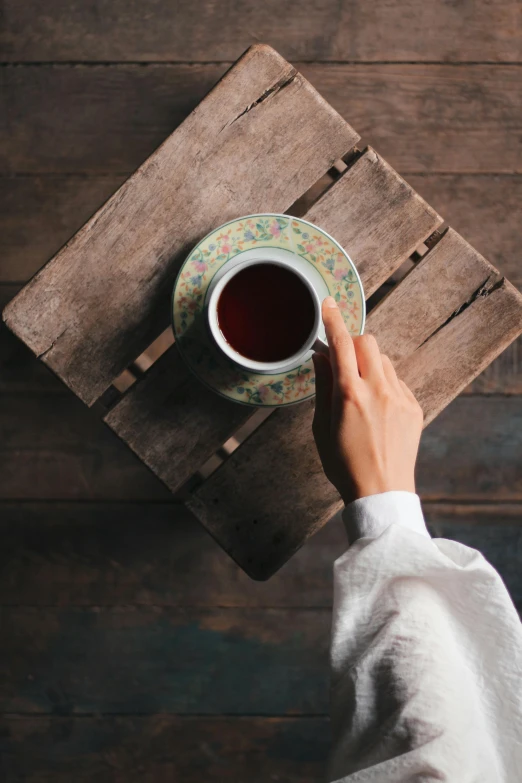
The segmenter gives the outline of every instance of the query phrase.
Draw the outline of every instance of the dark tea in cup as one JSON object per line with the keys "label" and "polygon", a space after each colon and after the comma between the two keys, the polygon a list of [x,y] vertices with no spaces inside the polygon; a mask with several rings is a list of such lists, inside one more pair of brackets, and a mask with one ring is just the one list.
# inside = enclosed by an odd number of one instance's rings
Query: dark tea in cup
{"label": "dark tea in cup", "polygon": [[314,329],[316,317],[316,307],[309,289],[299,276],[285,266],[261,261],[237,272],[227,283],[220,294],[217,304],[217,319],[220,331],[228,344],[238,353],[250,360],[267,363],[281,361],[298,353],[305,344]]}

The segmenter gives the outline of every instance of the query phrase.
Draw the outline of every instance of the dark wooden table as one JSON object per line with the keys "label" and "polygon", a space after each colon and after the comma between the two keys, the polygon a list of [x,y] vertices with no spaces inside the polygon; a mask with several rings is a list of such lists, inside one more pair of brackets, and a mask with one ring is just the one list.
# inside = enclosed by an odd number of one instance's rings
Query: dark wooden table
{"label": "dark wooden table", "polygon": [[[322,226],[348,250],[358,269],[368,298],[389,281],[390,293],[371,310],[367,324],[423,406],[426,425],[522,331],[522,295],[454,230],[442,227],[443,219],[371,148],[357,149],[358,135],[290,64],[267,46],[255,45],[243,55],[185,121],[4,309],[5,324],[84,402],[100,411],[104,420],[172,491],[181,497],[219,543],[253,579],[267,579],[341,507],[340,499],[323,475],[311,437],[312,403],[272,412],[232,454],[224,445],[257,413],[218,397],[200,385],[196,391],[174,343],[159,356],[157,339],[169,326],[169,295],[179,266],[192,246],[213,227],[239,215],[264,211],[294,213]],[[217,451],[224,463],[203,482],[192,479]]]}

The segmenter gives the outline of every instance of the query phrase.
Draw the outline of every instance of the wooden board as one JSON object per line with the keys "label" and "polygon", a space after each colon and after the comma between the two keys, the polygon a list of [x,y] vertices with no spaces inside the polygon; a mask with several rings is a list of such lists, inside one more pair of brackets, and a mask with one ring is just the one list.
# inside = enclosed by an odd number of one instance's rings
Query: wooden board
{"label": "wooden board", "polygon": [[274,0],[266,0],[262,5],[250,0],[240,4],[228,2],[217,5],[207,0],[182,4],[159,0],[144,12],[143,4],[135,0],[112,0],[110,6],[100,2],[56,0],[44,8],[35,0],[18,3],[14,0],[4,2],[4,29],[0,39],[4,59],[11,61],[112,61],[119,60],[194,61],[235,59],[247,46],[258,41],[268,41],[289,59],[371,61],[521,61],[522,39],[518,4],[513,0],[476,0],[471,4],[455,4],[437,0],[427,3],[406,0],[400,4],[379,0],[370,5],[361,0],[290,1],[286,3],[283,18],[280,4]]}
{"label": "wooden board", "polygon": [[[0,279],[4,281],[27,281],[105,200],[122,183],[119,176],[101,175],[93,178],[73,177],[19,177],[3,178],[0,182]],[[522,287],[522,269],[518,249],[519,235],[518,206],[522,197],[522,177],[494,175],[435,175],[408,175],[408,182],[457,230],[465,235],[470,243],[491,260],[512,283]],[[469,390],[474,393],[522,393],[522,366],[520,360],[520,342],[516,341],[478,377]],[[0,324],[0,355],[6,356],[5,341],[18,346],[16,353],[17,367],[9,366],[9,378],[0,374],[0,389],[6,382],[27,383],[56,382],[41,364],[31,361],[29,352]],[[0,287],[0,311],[16,292],[14,288]]]}
{"label": "wooden board", "polygon": [[[26,282],[75,232],[119,186],[122,180],[116,175],[85,176],[33,176],[0,178],[0,282]],[[519,205],[522,200],[522,175],[457,175],[407,175],[407,182],[457,231],[516,285],[522,286],[522,264],[519,257]]]}
{"label": "wooden board", "polygon": [[279,715],[292,714],[326,714],[328,707],[328,649],[330,622],[330,610],[191,609],[143,608],[138,607],[57,609],[16,607],[0,609],[4,637],[0,652],[0,667],[4,674],[0,683],[0,712],[66,715],[102,713],[133,714],[169,713],[206,715],[219,714]]}
{"label": "wooden board", "polygon": [[[251,580],[210,537],[185,508],[162,503],[3,503],[0,507],[0,604],[14,606],[107,606],[128,605],[188,607],[330,607],[332,602],[332,563],[346,550],[347,540],[341,520],[336,517],[308,541],[274,577],[264,584]],[[508,431],[510,410],[502,416],[500,400],[471,408],[459,430],[457,413],[435,423],[425,433],[420,462],[419,479],[426,493],[452,496],[464,491],[473,498],[475,472],[486,478],[501,497],[513,475],[516,452],[512,447],[505,466],[492,475],[484,468],[489,455],[498,460],[502,456],[501,447],[492,446],[486,427]],[[424,514],[434,535],[455,539],[479,549],[499,571],[515,601],[522,602],[522,570],[519,566],[522,530],[522,505],[515,504],[446,503],[423,501]],[[448,485],[437,454],[455,455],[455,461],[447,461],[449,474],[466,448],[464,427],[477,409],[484,424],[466,452],[468,470],[459,472],[458,481]],[[487,486],[483,478],[477,494],[487,497]]]}
{"label": "wooden board", "polygon": [[436,332],[412,354],[398,363],[397,371],[416,395],[425,412],[425,424],[434,419],[450,400],[458,394],[522,332],[522,295],[504,278],[494,285],[488,284],[475,293],[463,310],[450,318],[443,328]]}
{"label": "wooden board", "polygon": [[175,493],[203,464],[213,453],[217,451],[252,414],[254,410],[220,397],[199,383],[195,383],[193,375],[178,352],[177,346],[173,345],[152,368],[143,381],[137,384],[105,417],[105,421],[140,458]]}
{"label": "wooden board", "polygon": [[[420,261],[401,282],[392,289],[384,300],[370,314],[365,332],[376,335],[381,351],[389,355],[394,363],[412,354],[467,302],[476,297],[478,292],[492,287],[500,277],[499,272],[453,230],[448,229],[438,243]],[[476,338],[474,332],[470,330],[470,343]],[[522,319],[522,296],[519,303]],[[422,375],[418,382],[423,385]]]}
{"label": "wooden board", "polygon": [[413,175],[407,177],[408,181],[444,218],[458,232],[480,253],[490,260],[516,286],[522,289],[522,261],[520,255],[519,228],[520,206],[522,202],[522,177],[515,175],[449,175],[437,174]]}
{"label": "wooden board", "polygon": [[[220,399],[214,394],[199,386],[195,392],[191,375],[173,347],[152,370],[147,378],[130,391],[109,413],[105,421],[173,491],[179,489],[254,410]],[[366,295],[371,294],[414,250],[441,223],[441,219],[372,149],[368,149],[306,215],[307,219],[319,224],[346,247],[360,272]]]}
{"label": "wooden board", "polygon": [[476,378],[471,385],[464,390],[465,393],[488,394],[522,394],[522,338],[518,338],[490,365]]}
{"label": "wooden board", "polygon": [[325,97],[358,131],[364,141],[371,144],[402,174],[424,172],[428,173],[503,172],[510,174],[522,171],[519,136],[522,124],[522,102],[519,67],[476,65],[449,66],[445,65],[350,65],[302,65],[302,71]]}
{"label": "wooden board", "polygon": [[[18,393],[14,395],[0,395],[0,499],[29,500],[43,498],[47,500],[98,500],[171,501],[172,495],[102,424],[69,395]],[[469,404],[478,405],[479,415],[488,416],[483,427],[479,425],[473,453],[468,454],[469,466],[461,475],[463,497],[473,499],[476,480],[473,470],[482,470],[488,459],[488,449],[493,448],[486,434],[493,421],[507,437],[506,454],[502,453],[502,443],[494,447],[495,459],[499,461],[491,489],[493,496],[503,499],[519,496],[515,481],[513,495],[509,495],[509,487],[517,461],[517,449],[521,448],[517,433],[510,435],[510,414],[518,421],[518,398],[495,397],[484,399],[472,397]],[[466,437],[465,423],[449,418],[448,428],[440,424],[440,446],[446,454]],[[436,487],[446,474],[446,469],[436,473],[437,461],[435,451],[432,463],[426,462],[425,491],[443,497]],[[486,485],[476,496],[487,500]],[[462,397],[458,404],[465,407],[466,400]],[[454,470],[449,462],[447,469],[452,474]],[[455,428],[453,435],[449,430],[450,426]],[[309,433],[304,426],[304,436]]]}
{"label": "wooden board", "polygon": [[370,147],[310,209],[305,216],[310,221],[319,225],[334,236],[349,253],[359,272],[367,299],[384,282],[442,222],[442,218],[407,184],[376,151]]}
{"label": "wooden board", "polygon": [[[121,65],[79,67],[63,66],[23,66],[3,69],[6,120],[0,131],[0,172],[42,173],[130,174],[165,138],[188,115],[229,66],[225,64]],[[520,138],[521,131],[521,65],[404,65],[298,64],[299,70],[337,111],[404,176],[410,173],[521,173]]]}
{"label": "wooden board", "polygon": [[239,214],[261,211],[284,211],[340,157],[352,147],[359,137],[294,69],[268,46],[252,47],[180,127],[19,295],[5,313],[7,325],[88,404],[92,404],[120,372],[154,339],[168,321],[168,296],[177,272],[190,247],[211,228]]}
{"label": "wooden board", "polygon": [[330,607],[332,600],[332,562],[345,551],[347,544],[346,534],[340,520],[334,521],[318,534],[267,585],[252,581],[217,545],[187,509],[168,503],[4,503],[0,507],[0,605],[107,606],[126,605],[194,607],[230,606],[283,607]]}
{"label": "wooden board", "polygon": [[417,487],[424,500],[439,501],[447,500],[468,502],[487,501],[522,501],[522,478],[520,470],[520,458],[522,451],[522,397],[459,397],[428,426],[423,434],[417,467]]}
{"label": "wooden board", "polygon": [[[398,371],[418,395],[428,422],[522,330],[522,296],[506,283],[496,288],[494,270],[454,232],[449,230],[419,265],[370,313],[366,329],[377,336],[382,350],[399,358]],[[338,494],[324,477],[311,435],[313,404],[303,403],[294,410],[278,410],[259,429],[196,493],[189,505],[225,548],[254,578],[266,578],[285,562],[309,535],[322,526],[341,505]],[[472,302],[457,318],[451,315],[458,307],[447,289],[461,292],[461,304]],[[407,339],[408,358],[400,354],[401,339]],[[512,492],[518,493],[518,481],[514,478]],[[260,455],[271,454],[269,462]],[[462,275],[462,263],[467,273]]]}
{"label": "wooden board", "polygon": [[0,499],[83,499],[172,500],[172,496],[150,471],[103,424],[95,415],[69,393],[19,392],[0,394]]}
{"label": "wooden board", "polygon": [[116,778],[129,783],[199,783],[203,781],[248,781],[252,783],[266,783],[270,780],[283,780],[287,783],[322,783],[330,744],[329,720],[325,717],[258,718],[254,717],[183,717],[168,715],[111,717],[8,716],[0,718],[0,753],[6,782],[43,783],[87,783],[114,783]]}
{"label": "wooden board", "polygon": [[[456,230],[463,234],[476,249],[490,259],[515,286],[522,289],[522,265],[519,246],[519,215],[522,198],[522,178],[510,175],[467,176],[449,175],[409,175],[408,182],[437,209]],[[495,393],[522,394],[522,364],[520,360],[522,343],[519,339],[506,349],[473,383],[468,391],[472,393]]]}
{"label": "wooden board", "polygon": [[[337,493],[324,477],[308,429],[310,424],[299,419],[296,408],[284,416],[287,437],[283,444],[283,459],[271,458],[275,464],[271,479],[271,493],[266,492],[266,483],[249,469],[261,450],[271,448],[272,438],[279,435],[273,424],[283,417],[276,413],[198,492],[192,506],[221,542],[228,542],[230,554],[238,559],[249,574],[256,578],[269,576],[260,557],[276,569],[290,556],[287,549],[299,547],[304,531],[316,532],[342,505]],[[417,487],[423,498],[433,501],[449,499],[469,502],[478,500],[521,501],[520,455],[522,451],[522,399],[518,397],[461,397],[453,402],[426,430],[422,439],[417,471]],[[286,495],[279,494],[279,473],[285,464],[289,465],[282,480],[287,482]]]}
{"label": "wooden board", "polygon": [[0,282],[27,282],[94,213],[118,188],[126,177],[115,175],[100,175],[95,177],[71,176],[22,176],[4,177],[0,179]]}
{"label": "wooden board", "polygon": [[[63,391],[63,385],[42,363],[38,362],[28,348],[9,331],[3,322],[0,322],[0,392],[12,391],[11,392],[30,390]],[[15,285],[0,285],[0,312],[18,291],[21,286]]]}

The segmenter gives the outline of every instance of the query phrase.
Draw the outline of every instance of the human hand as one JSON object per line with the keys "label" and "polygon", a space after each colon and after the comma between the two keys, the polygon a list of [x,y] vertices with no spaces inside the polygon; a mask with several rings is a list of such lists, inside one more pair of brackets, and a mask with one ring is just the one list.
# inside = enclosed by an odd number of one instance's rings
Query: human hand
{"label": "human hand", "polygon": [[316,375],[316,403],[313,431],[316,444],[326,476],[337,489],[346,504],[359,498],[392,490],[415,491],[414,471],[423,422],[423,412],[411,391],[397,376],[391,360],[380,352],[375,337],[368,335],[352,338],[348,332],[341,314],[333,298],[329,296],[323,303],[322,312],[329,348],[329,357],[316,353],[313,357]]}

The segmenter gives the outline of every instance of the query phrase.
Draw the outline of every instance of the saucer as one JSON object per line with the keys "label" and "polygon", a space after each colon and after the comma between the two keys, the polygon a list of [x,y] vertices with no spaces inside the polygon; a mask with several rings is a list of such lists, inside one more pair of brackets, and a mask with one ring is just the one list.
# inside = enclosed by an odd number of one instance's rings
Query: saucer
{"label": "saucer", "polygon": [[[267,213],[237,218],[215,229],[197,244],[182,265],[174,287],[172,306],[174,336],[180,353],[190,368],[201,381],[217,393],[236,402],[256,407],[265,406],[273,407],[297,403],[313,396],[315,392],[315,376],[310,351],[300,363],[286,372],[269,375],[246,372],[235,365],[219,350],[210,336],[206,320],[205,307],[211,292],[223,274],[235,265],[251,258],[262,260],[283,258],[304,272],[322,299],[331,294],[335,298],[350,333],[355,336],[364,332],[365,304],[361,281],[351,259],[339,244],[323,230],[304,220],[285,215]],[[324,331],[319,335],[324,339]]]}

